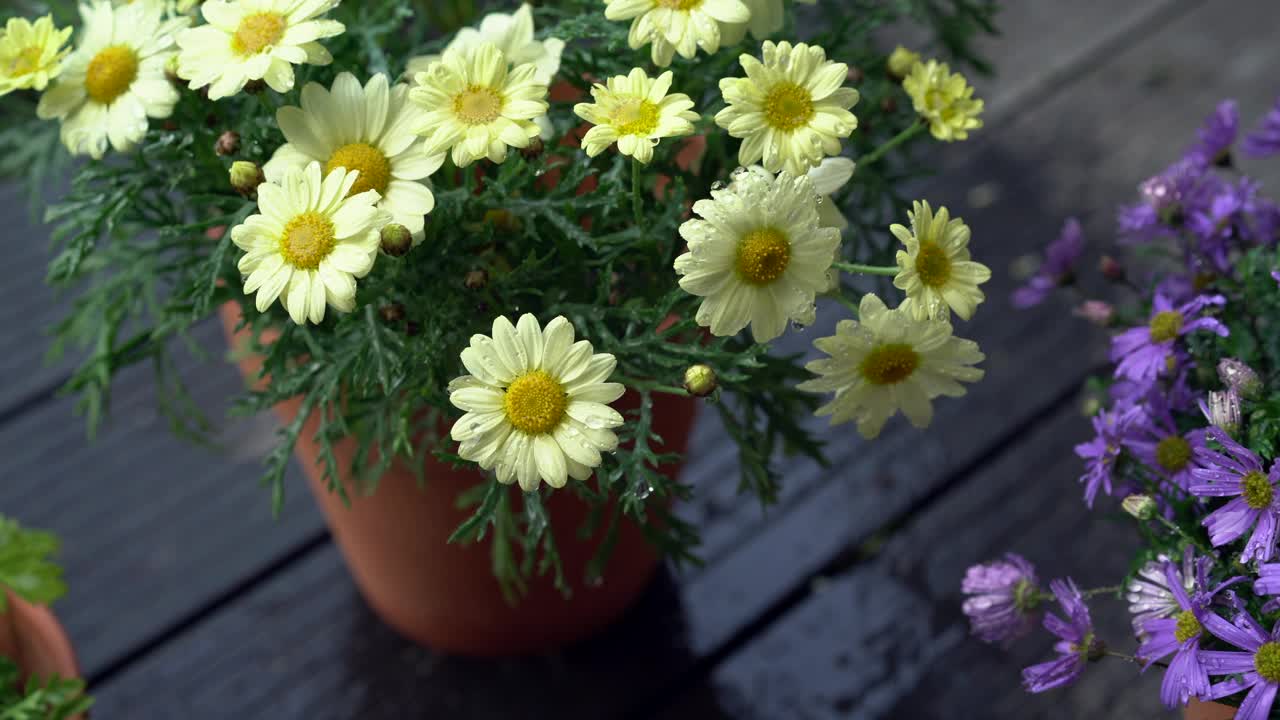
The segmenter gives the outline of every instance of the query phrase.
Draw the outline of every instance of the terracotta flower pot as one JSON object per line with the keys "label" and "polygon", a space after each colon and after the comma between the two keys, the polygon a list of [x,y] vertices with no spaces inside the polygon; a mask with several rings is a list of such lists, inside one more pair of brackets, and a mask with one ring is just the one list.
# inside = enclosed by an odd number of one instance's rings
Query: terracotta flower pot
{"label": "terracotta flower pot", "polygon": [[75,678],[79,676],[79,669],[69,640],[63,628],[48,608],[27,602],[6,591],[8,605],[5,612],[0,614],[0,655],[14,660],[22,673],[23,683],[29,675],[44,678],[54,675],[64,678]]}
{"label": "terracotta flower pot", "polygon": [[1230,720],[1235,717],[1237,709],[1232,707],[1216,703],[1203,703],[1193,699],[1184,711],[1184,720]]}
{"label": "terracotta flower pot", "polygon": [[[583,580],[587,564],[604,535],[603,530],[587,542],[576,537],[589,509],[570,491],[554,492],[546,502],[573,597],[565,599],[546,576],[531,579],[526,596],[514,607],[505,601],[491,571],[488,539],[477,544],[450,545],[446,539],[471,513],[455,507],[458,494],[484,480],[477,470],[455,470],[428,457],[423,458],[425,485],[418,487],[413,472],[398,461],[381,479],[373,495],[361,495],[347,477],[342,478],[352,499],[349,507],[325,485],[317,447],[312,439],[319,420],[314,416],[306,422],[295,451],[337,543],[364,598],[389,625],[416,642],[455,653],[482,656],[512,655],[551,649],[589,636],[618,618],[639,595],[658,569],[659,559],[633,522],[623,522],[603,583],[588,586]],[[656,395],[653,411],[655,431],[665,439],[664,451],[684,451],[696,408],[693,399]],[[233,349],[246,340],[247,332],[235,333],[240,317],[239,308],[231,302],[219,310]],[[247,380],[259,382],[260,358],[241,355],[238,363]],[[339,467],[348,468],[355,452],[355,441],[345,440],[334,447]],[[300,399],[277,404],[276,414],[286,422],[297,416]],[[679,468],[669,466],[662,471],[672,476]],[[627,397],[616,405],[624,408]]]}

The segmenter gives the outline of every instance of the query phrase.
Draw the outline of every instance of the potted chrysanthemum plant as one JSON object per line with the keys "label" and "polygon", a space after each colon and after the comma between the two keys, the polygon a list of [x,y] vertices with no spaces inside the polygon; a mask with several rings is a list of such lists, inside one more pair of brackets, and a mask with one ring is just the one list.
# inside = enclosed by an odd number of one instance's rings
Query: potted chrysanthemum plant
{"label": "potted chrysanthemum plant", "polygon": [[81,716],[92,704],[79,677],[74,655],[65,632],[47,606],[65,592],[61,568],[50,559],[58,547],[57,538],[46,532],[27,529],[11,519],[0,516],[0,717],[16,720],[63,720]]}
{"label": "potted chrysanthemum plant", "polygon": [[[170,370],[172,343],[219,309],[252,388],[237,403],[243,414],[275,408],[285,424],[264,478],[279,506],[289,455],[297,454],[365,597],[393,625],[423,642],[472,653],[546,648],[585,634],[622,612],[658,566],[655,548],[678,561],[696,559],[697,530],[672,512],[693,490],[676,476],[698,398],[706,398],[741,451],[742,487],[769,503],[777,491],[776,454],[823,455],[806,416],[816,411],[873,438],[900,409],[915,426],[927,426],[936,396],[958,396],[981,375],[982,353],[951,324],[972,317],[990,271],[968,255],[969,228],[960,219],[900,192],[927,169],[914,152],[923,142],[957,142],[981,126],[982,101],[948,63],[973,63],[969,40],[990,27],[994,2],[834,2],[807,9],[800,23],[780,0],[575,0],[490,13],[473,26],[442,34],[427,18],[465,15],[457,3],[430,12],[410,2],[211,0],[202,4],[95,0],[74,17],[12,21],[0,44],[7,122],[0,143],[52,165],[37,149],[58,144],[81,156],[69,194],[48,210],[59,246],[48,280],[77,296],[57,340],[90,351],[70,382],[97,424],[115,371],[145,360]],[[833,336],[813,342],[827,356],[806,366],[768,346],[793,328],[813,323],[821,311],[847,316]],[[882,34],[915,18],[924,26],[918,50],[885,54]],[[80,22],[78,39],[64,47],[68,22]],[[799,26],[822,29],[796,42]],[[182,392],[168,371],[166,391]]]}
{"label": "potted chrysanthemum plant", "polygon": [[[1005,645],[1032,630],[1045,607],[1043,626],[1060,640],[1055,658],[1022,671],[1026,689],[1038,693],[1074,683],[1090,662],[1114,655],[1162,677],[1159,698],[1170,708],[1188,706],[1187,717],[1257,720],[1280,716],[1275,700],[1280,684],[1280,567],[1277,561],[1277,532],[1280,527],[1280,396],[1276,383],[1280,370],[1280,254],[1280,209],[1240,167],[1240,159],[1280,155],[1280,104],[1236,148],[1240,122],[1235,102],[1221,102],[1180,159],[1140,185],[1141,199],[1120,211],[1118,240],[1133,259],[1121,262],[1118,251],[1101,257],[1099,272],[1129,296],[1125,301],[1086,300],[1075,312],[1111,330],[1109,374],[1093,380],[1093,439],[1075,448],[1086,469],[1080,479],[1088,507],[1127,512],[1143,540],[1126,577],[1116,587],[1082,591],[1069,577],[1043,584],[1029,560],[1015,554],[969,569],[963,581],[964,609],[980,639]],[[1060,287],[1077,285],[1076,265],[1085,247],[1080,225],[1071,220],[1047,250],[1044,266],[1014,297],[1015,304],[1034,306]],[[1102,638],[1095,628],[1088,605],[1107,596],[1128,604],[1135,639]]]}

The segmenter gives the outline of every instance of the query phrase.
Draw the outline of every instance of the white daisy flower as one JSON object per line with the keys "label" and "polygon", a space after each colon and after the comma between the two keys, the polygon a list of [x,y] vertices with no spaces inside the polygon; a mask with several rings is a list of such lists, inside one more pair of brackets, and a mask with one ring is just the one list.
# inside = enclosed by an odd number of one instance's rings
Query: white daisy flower
{"label": "white daisy flower", "polygon": [[831,357],[810,362],[805,367],[819,377],[800,383],[797,388],[807,391],[836,393],[833,400],[817,410],[817,416],[830,416],[832,425],[856,420],[859,433],[868,439],[877,437],[886,421],[900,409],[916,428],[928,427],[933,417],[932,399],[939,396],[958,397],[966,393],[960,382],[977,382],[985,372],[972,366],[986,358],[974,342],[954,337],[951,325],[945,320],[918,320],[902,308],[890,309],[875,295],[867,293],[859,305],[859,321],[845,320],[838,323],[836,335],[816,340],[814,345]]}
{"label": "white daisy flower", "polygon": [[149,118],[168,118],[180,96],[165,75],[165,65],[173,55],[174,34],[188,23],[185,18],[163,21],[160,5],[141,3],[115,8],[105,0],[99,0],[89,5],[82,5],[83,30],[78,49],[64,61],[61,75],[41,98],[36,112],[41,119],[61,119],[61,139],[72,154],[87,154],[96,159],[103,157],[108,145],[122,152],[132,149],[146,134]]}
{"label": "white daisy flower", "polygon": [[816,191],[823,199],[819,206],[821,227],[833,227],[842,231],[848,227],[848,221],[841,211],[833,196],[851,180],[856,168],[854,161],[844,157],[823,158],[819,165],[808,171],[807,175],[814,185]]}
{"label": "white daisy flower", "polygon": [[373,189],[353,196],[349,194],[359,175],[340,167],[322,176],[320,163],[311,163],[304,168],[288,168],[279,183],[263,183],[257,189],[260,214],[252,215],[231,230],[232,241],[246,253],[237,264],[245,278],[244,293],[256,293],[256,308],[262,313],[278,298],[296,324],[323,322],[327,305],[343,313],[355,309],[356,279],[366,276],[373,266],[380,246],[380,230],[392,220],[390,214],[376,207],[380,196]]}
{"label": "white daisy flower", "polygon": [[504,162],[508,147],[525,148],[540,132],[534,119],[547,114],[547,85],[536,81],[537,68],[529,62],[509,71],[506,58],[494,43],[485,43],[472,50],[447,50],[441,60],[415,78],[417,86],[410,90],[409,99],[422,109],[416,134],[425,136],[424,151],[431,156],[451,149],[455,165],[463,167],[484,156],[496,163]]}
{"label": "white daisy flower", "polygon": [[[465,51],[473,50],[486,42],[494,43],[512,65],[532,64],[536,67],[535,78],[541,84],[550,85],[559,69],[565,42],[558,38],[548,38],[542,41],[535,40],[535,31],[531,5],[523,4],[514,14],[492,12],[483,18],[478,29],[467,27],[458,31],[445,50],[455,49]],[[406,77],[411,78],[428,69],[431,64],[441,59],[442,55],[425,55],[411,58],[407,63]]]}
{"label": "white daisy flower", "polygon": [[46,15],[33,23],[23,18],[10,18],[0,34],[0,97],[21,89],[31,89],[42,91],[61,73],[63,60],[70,51],[62,47],[71,35],[72,28],[58,29],[54,24],[51,16]]}
{"label": "white daisy flower", "polygon": [[969,320],[986,295],[977,287],[991,278],[991,270],[986,266],[971,260],[968,248],[970,230],[960,218],[951,219],[947,208],[941,206],[935,216],[928,202],[916,201],[909,215],[912,228],[895,223],[889,230],[907,247],[896,254],[899,272],[894,279],[894,286],[906,292],[907,298],[900,307],[911,311],[917,319],[949,316],[948,308],[965,320]]}
{"label": "white daisy flower", "polygon": [[692,59],[700,48],[710,56],[718,51],[722,42],[722,32],[731,31],[731,25],[741,25],[750,21],[751,15],[747,6],[740,0],[606,0],[606,19],[617,21],[632,20],[628,41],[633,50],[651,43],[651,60],[659,67],[669,66],[676,52],[686,59]]}
{"label": "white daisy flower", "polygon": [[828,289],[828,273],[840,242],[839,230],[820,227],[816,192],[809,178],[782,173],[776,177],[763,171],[740,171],[727,189],[712,190],[712,200],[699,200],[692,209],[700,218],[684,222],[679,229],[690,249],[673,263],[683,290],[705,298],[696,313],[696,321],[717,336],[735,335],[750,324],[755,342],[765,343],[781,335],[789,320],[808,325],[815,319],[815,295]]}
{"label": "white daisy flower", "polygon": [[738,160],[744,166],[761,161],[770,172],[784,170],[801,176],[820,163],[824,155],[840,155],[842,138],[848,137],[857,126],[857,119],[850,110],[860,97],[856,89],[842,87],[847,77],[848,65],[828,61],[824,50],[817,46],[765,41],[763,45],[763,62],[745,53],[739,58],[747,78],[725,78],[720,81],[720,89],[728,106],[716,114],[716,123],[734,137],[743,139]]}
{"label": "white daisy flower", "polygon": [[591,91],[595,103],[580,103],[574,106],[575,114],[594,125],[582,139],[582,146],[589,157],[595,157],[616,142],[621,153],[647,164],[653,158],[653,150],[661,138],[694,134],[694,123],[700,116],[691,110],[694,102],[684,93],[668,93],[673,75],[670,70],[651,80],[642,68],[634,68],[629,75],[611,77],[605,85],[595,84]]}
{"label": "white daisy flower", "polygon": [[625,392],[623,384],[607,382],[617,363],[612,354],[595,354],[591,343],[585,340],[574,342],[574,327],[563,317],[556,317],[542,329],[534,316],[525,313],[514,327],[505,316],[494,319],[491,336],[473,335],[469,346],[460,355],[468,374],[449,383],[450,402],[466,413],[452,426],[451,437],[460,443],[458,455],[494,472],[501,483],[518,482],[523,491],[535,491],[542,480],[555,489],[565,486],[568,477],[586,481],[601,462],[601,453],[615,451],[619,440],[612,430],[623,423],[622,415],[608,406]]}
{"label": "white daisy flower", "polygon": [[[741,41],[748,30],[755,39],[763,40],[782,30],[785,24],[786,16],[783,0],[743,0],[750,13],[750,19],[747,24],[733,26],[722,33],[723,45],[734,45]],[[799,3],[815,5],[818,0],[795,0]]]}
{"label": "white daisy flower", "polygon": [[263,168],[267,181],[280,182],[288,169],[303,168],[312,162],[321,162],[326,173],[337,167],[360,173],[350,192],[353,196],[374,189],[381,196],[378,207],[389,212],[395,222],[409,228],[415,244],[423,239],[424,217],[434,209],[435,201],[430,189],[422,181],[436,171],[444,161],[444,153],[428,156],[415,146],[417,138],[413,131],[420,112],[408,102],[408,85],[400,84],[390,88],[387,75],[377,74],[362,88],[354,75],[343,72],[337,76],[330,91],[316,83],[308,83],[301,92],[301,107],[285,106],[277,112],[277,122],[287,141]]}
{"label": "white daisy flower", "polygon": [[293,89],[295,81],[293,64],[329,65],[333,56],[317,41],[342,34],[346,27],[340,22],[318,18],[340,4],[338,0],[208,0],[200,8],[208,24],[187,30],[177,37],[180,48],[178,75],[188,81],[192,90],[208,86],[209,99],[215,100],[231,96],[241,91],[249,81],[262,80],[275,91],[283,93]]}

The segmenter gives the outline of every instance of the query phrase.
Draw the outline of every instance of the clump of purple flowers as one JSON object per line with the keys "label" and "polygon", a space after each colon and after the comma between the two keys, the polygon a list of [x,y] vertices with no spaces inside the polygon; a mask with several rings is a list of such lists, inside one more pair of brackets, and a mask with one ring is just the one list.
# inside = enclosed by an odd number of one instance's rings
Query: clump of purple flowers
{"label": "clump of purple flowers", "polygon": [[1052,660],[1028,667],[1022,673],[1024,686],[1029,692],[1037,693],[1071,684],[1080,677],[1087,662],[1102,658],[1106,649],[1095,635],[1092,620],[1082,594],[1073,580],[1068,579],[1051,581],[1050,587],[1063,612],[1062,616],[1052,613],[1046,613],[1043,627],[1060,639],[1054,647],[1059,656]]}
{"label": "clump of purple flowers", "polygon": [[1008,553],[1004,559],[969,568],[962,582],[962,591],[968,596],[963,605],[963,611],[970,620],[973,634],[985,642],[1007,646],[1033,629],[1041,593],[1034,567],[1020,555]]}

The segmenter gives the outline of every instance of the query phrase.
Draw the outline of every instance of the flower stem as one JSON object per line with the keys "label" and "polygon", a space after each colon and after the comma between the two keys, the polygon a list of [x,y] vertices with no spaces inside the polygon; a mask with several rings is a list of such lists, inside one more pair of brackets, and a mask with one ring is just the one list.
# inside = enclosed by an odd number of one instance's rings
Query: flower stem
{"label": "flower stem", "polygon": [[642,226],[643,216],[643,201],[641,193],[641,173],[642,165],[639,160],[632,158],[632,199],[634,219],[637,227]]}
{"label": "flower stem", "polygon": [[878,266],[858,264],[841,262],[837,261],[832,264],[833,267],[846,272],[856,274],[862,274],[886,276],[894,276],[899,272],[899,268],[895,266]]}
{"label": "flower stem", "polygon": [[859,167],[864,167],[877,161],[891,150],[911,139],[925,128],[924,120],[917,119],[917,121],[867,155],[858,159],[857,163]]}
{"label": "flower stem", "polygon": [[1157,513],[1154,518],[1174,533],[1193,545],[1203,553],[1208,556],[1212,556],[1213,550],[1203,545],[1199,539],[1192,536],[1184,529],[1161,514]]}
{"label": "flower stem", "polygon": [[1119,585],[1096,588],[1082,591],[1082,596],[1088,598],[1098,595],[1111,594],[1118,594],[1123,588]]}

